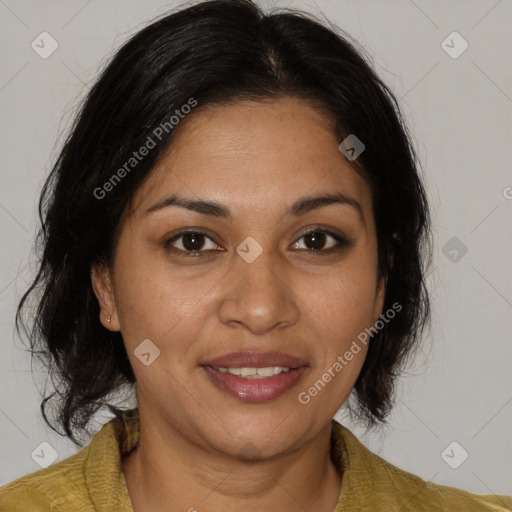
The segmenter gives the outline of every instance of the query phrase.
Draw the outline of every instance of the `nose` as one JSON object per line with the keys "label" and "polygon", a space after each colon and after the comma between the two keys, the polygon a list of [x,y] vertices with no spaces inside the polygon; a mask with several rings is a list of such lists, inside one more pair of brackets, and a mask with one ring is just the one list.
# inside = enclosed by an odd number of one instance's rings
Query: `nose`
{"label": "nose", "polygon": [[233,265],[226,277],[219,312],[220,319],[224,324],[232,326],[243,326],[255,335],[266,334],[276,329],[295,324],[300,316],[299,299],[294,292],[290,277],[291,273],[272,251],[264,249],[262,253],[253,261],[249,263],[237,254],[234,257]]}

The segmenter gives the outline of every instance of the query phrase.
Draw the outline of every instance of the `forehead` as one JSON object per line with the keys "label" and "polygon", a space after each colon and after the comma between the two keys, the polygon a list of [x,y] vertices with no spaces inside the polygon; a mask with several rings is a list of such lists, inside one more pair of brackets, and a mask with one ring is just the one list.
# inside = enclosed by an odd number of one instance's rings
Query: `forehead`
{"label": "forehead", "polygon": [[322,108],[302,99],[287,97],[261,101],[244,101],[227,105],[208,105],[197,109],[181,122],[169,147],[157,164],[149,177],[134,196],[134,210],[138,216],[151,204],[167,193],[178,192],[183,196],[207,198],[232,205],[235,210],[252,204],[282,205],[316,190],[329,191],[340,191],[357,199],[364,208],[371,205],[371,193],[367,183],[338,149],[339,142],[333,118]]}

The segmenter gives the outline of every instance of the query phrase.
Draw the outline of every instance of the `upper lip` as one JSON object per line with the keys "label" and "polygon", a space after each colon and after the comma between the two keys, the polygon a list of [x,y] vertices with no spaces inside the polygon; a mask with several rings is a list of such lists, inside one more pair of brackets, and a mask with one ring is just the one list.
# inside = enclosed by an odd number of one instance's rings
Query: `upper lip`
{"label": "upper lip", "polygon": [[259,368],[277,366],[292,368],[296,368],[309,365],[304,360],[290,355],[278,352],[261,352],[248,351],[244,352],[234,352],[222,355],[202,362],[201,365],[204,366],[231,368],[240,368],[244,367]]}

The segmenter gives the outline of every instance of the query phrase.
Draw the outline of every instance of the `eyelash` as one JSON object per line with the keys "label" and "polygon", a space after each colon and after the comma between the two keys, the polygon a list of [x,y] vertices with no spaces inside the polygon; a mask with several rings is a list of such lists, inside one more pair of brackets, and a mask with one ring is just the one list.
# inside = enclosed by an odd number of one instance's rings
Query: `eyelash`
{"label": "eyelash", "polygon": [[[296,242],[311,234],[324,234],[330,236],[336,241],[336,245],[327,249],[299,249],[299,251],[305,251],[319,256],[332,254],[352,245],[351,242],[342,236],[325,229],[313,228],[302,234]],[[171,244],[183,237],[191,234],[204,236],[214,243],[216,243],[208,234],[200,230],[187,230],[177,234],[163,243],[164,249],[188,257],[203,257],[207,254],[216,251],[212,250],[187,251],[180,249],[172,248]]]}

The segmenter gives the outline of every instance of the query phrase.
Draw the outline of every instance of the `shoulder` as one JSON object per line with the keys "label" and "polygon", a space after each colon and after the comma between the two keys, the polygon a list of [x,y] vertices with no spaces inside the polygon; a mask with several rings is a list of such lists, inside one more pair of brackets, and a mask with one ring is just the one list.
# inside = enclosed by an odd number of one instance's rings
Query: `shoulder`
{"label": "shoulder", "polygon": [[376,474],[378,494],[385,500],[389,496],[398,505],[401,512],[440,512],[444,511],[457,512],[512,512],[512,497],[500,495],[478,495],[465,490],[438,484],[424,480],[387,462],[374,454],[375,464],[380,458],[379,469]]}
{"label": "shoulder", "polygon": [[46,512],[50,510],[54,512],[105,510],[115,510],[116,512],[131,511],[131,505],[122,470],[121,461],[123,454],[127,453],[137,444],[139,436],[138,415],[137,411],[125,411],[121,416],[113,419],[104,425],[87,446],[72,456],[47,468],[17,479],[0,488],[0,512]]}
{"label": "shoulder", "polygon": [[422,481],[417,499],[424,503],[424,509],[418,509],[417,505],[410,506],[407,510],[440,510],[438,511],[446,510],[466,512],[512,512],[512,497],[510,496],[489,494],[485,495],[479,495],[464,490],[442,485]]}
{"label": "shoulder", "polygon": [[58,510],[62,507],[75,504],[88,495],[84,477],[84,467],[89,451],[89,445],[72,456],[49,467],[24,476],[0,487],[0,512],[19,512],[23,511],[38,512],[47,512],[51,510]]}
{"label": "shoulder", "polygon": [[407,512],[484,512],[512,512],[512,497],[500,495],[478,495],[464,490],[425,481],[415,475],[401,469],[386,461],[368,449],[347,429],[333,421],[333,454],[346,469],[344,474],[340,501],[336,512],[358,506],[360,510],[379,510]]}

